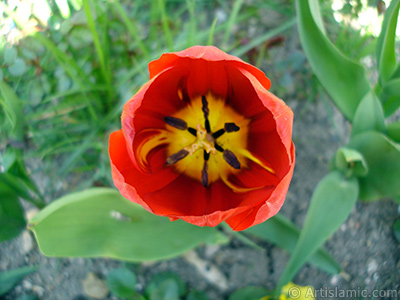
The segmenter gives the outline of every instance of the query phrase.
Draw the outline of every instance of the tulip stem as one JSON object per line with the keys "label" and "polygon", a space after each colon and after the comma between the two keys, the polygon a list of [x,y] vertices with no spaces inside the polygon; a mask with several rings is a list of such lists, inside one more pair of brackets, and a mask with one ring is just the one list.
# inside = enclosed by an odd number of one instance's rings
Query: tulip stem
{"label": "tulip stem", "polygon": [[232,230],[227,223],[223,222],[221,225],[225,231],[226,231],[230,234],[231,234],[238,239],[247,245],[259,251],[266,251],[265,249],[254,242],[246,236],[240,232]]}

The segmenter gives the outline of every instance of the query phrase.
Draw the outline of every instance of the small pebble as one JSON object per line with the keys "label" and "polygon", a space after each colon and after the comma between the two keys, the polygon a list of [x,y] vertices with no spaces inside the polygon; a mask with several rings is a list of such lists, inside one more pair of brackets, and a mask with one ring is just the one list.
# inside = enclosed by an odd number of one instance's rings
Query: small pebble
{"label": "small pebble", "polygon": [[33,286],[31,282],[27,280],[24,280],[22,283],[22,285],[24,289],[25,290],[29,291],[32,290]]}
{"label": "small pebble", "polygon": [[107,284],[105,280],[99,278],[98,276],[91,272],[89,272],[87,276],[83,281],[82,283],[83,287],[83,289],[86,295],[95,299],[102,299],[106,298],[106,297],[109,292],[109,290]]}
{"label": "small pebble", "polygon": [[22,244],[20,250],[22,255],[24,255],[28,253],[33,249],[34,245],[32,237],[30,233],[28,230],[24,230],[21,236],[21,242]]}
{"label": "small pebble", "polygon": [[43,287],[36,285],[35,285],[32,287],[32,291],[40,298],[42,298],[44,294],[45,290]]}

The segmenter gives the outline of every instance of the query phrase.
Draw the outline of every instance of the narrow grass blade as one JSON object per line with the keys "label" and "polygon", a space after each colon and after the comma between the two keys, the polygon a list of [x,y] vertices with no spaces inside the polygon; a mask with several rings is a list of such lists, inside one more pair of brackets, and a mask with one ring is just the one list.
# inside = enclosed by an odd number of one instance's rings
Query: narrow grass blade
{"label": "narrow grass blade", "polygon": [[158,0],[158,3],[159,11],[161,15],[161,20],[164,33],[169,51],[174,51],[174,47],[171,33],[168,21],[165,4],[164,0]]}
{"label": "narrow grass blade", "polygon": [[217,18],[216,16],[210,28],[208,40],[207,45],[213,45],[213,42],[215,27],[218,20],[218,16]]}
{"label": "narrow grass blade", "polygon": [[233,25],[237,22],[237,18],[239,14],[240,9],[243,3],[243,0],[236,0],[233,6],[233,8],[228,21],[223,40],[222,45],[226,46],[228,42],[232,29]]}
{"label": "narrow grass blade", "polygon": [[241,46],[232,51],[232,55],[239,56],[239,57],[246,53],[250,50],[260,45],[266,41],[283,32],[291,27],[296,23],[296,19],[292,19],[284,23],[278,27],[264,34],[253,39],[247,44],[243,46]]}
{"label": "narrow grass blade", "polygon": [[186,4],[188,9],[190,18],[189,19],[189,29],[187,33],[187,47],[193,46],[193,45],[197,44],[197,35],[196,37],[197,29],[197,25],[195,13],[196,0],[186,0]]}
{"label": "narrow grass blade", "polygon": [[0,101],[8,118],[12,128],[12,137],[19,141],[23,141],[24,137],[24,133],[25,121],[21,101],[11,87],[3,81],[0,80]]}
{"label": "narrow grass blade", "polygon": [[149,58],[149,51],[143,42],[136,29],[133,23],[133,20],[129,19],[129,18],[126,12],[121,5],[119,0],[115,0],[112,6],[116,11],[121,18],[126,27],[140,49],[147,59]]}
{"label": "narrow grass blade", "polygon": [[86,15],[89,27],[91,31],[93,38],[94,43],[99,61],[102,74],[105,82],[107,86],[111,89],[111,76],[110,71],[107,65],[106,64],[106,59],[103,50],[103,46],[100,41],[98,31],[97,33],[96,25],[94,21],[89,3],[89,0],[83,0],[83,5]]}
{"label": "narrow grass blade", "polygon": [[26,276],[36,271],[38,267],[34,266],[27,266],[21,268],[15,269],[0,273],[0,296],[3,295],[8,292],[15,286]]}

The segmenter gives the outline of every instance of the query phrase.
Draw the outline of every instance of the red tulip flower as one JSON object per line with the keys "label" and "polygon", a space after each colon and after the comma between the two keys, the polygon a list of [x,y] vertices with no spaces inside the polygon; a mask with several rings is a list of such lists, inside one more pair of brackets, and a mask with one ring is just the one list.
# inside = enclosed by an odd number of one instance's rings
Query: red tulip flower
{"label": "red tulip flower", "polygon": [[263,72],[251,65],[214,47],[195,46],[180,52],[167,53],[149,64],[150,80],[125,104],[122,115],[122,129],[110,134],[109,149],[114,183],[124,197],[143,206],[147,210],[157,215],[166,216],[173,220],[180,219],[199,226],[215,226],[225,220],[233,230],[242,230],[262,222],[275,215],[283,204],[293,172],[295,161],[294,146],[291,139],[293,116],[291,109],[281,100],[268,91],[270,82]]}

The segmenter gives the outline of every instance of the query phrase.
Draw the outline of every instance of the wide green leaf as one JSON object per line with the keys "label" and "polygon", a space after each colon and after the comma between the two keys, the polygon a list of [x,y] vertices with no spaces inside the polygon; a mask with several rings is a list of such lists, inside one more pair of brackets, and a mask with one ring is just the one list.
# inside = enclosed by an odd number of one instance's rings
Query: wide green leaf
{"label": "wide green leaf", "polygon": [[369,131],[352,137],[347,147],[358,150],[363,156],[367,163],[369,171],[367,176],[359,178],[360,186],[360,199],[370,201],[379,199],[385,197],[394,197],[400,195],[400,187],[399,183],[400,173],[400,145],[391,140],[386,136],[384,134],[372,131]]}
{"label": "wide green leaf", "polygon": [[26,224],[24,216],[24,212],[18,199],[18,197],[12,189],[4,182],[0,182],[0,242],[16,237],[25,227]]}
{"label": "wide green leaf", "polygon": [[369,131],[373,130],[382,132],[386,132],[385,120],[383,111],[382,106],[379,100],[372,91],[364,96],[357,109],[352,123],[352,136],[365,131]]}
{"label": "wide green leaf", "polygon": [[398,143],[400,143],[400,122],[394,122],[387,125],[387,134],[389,138]]}
{"label": "wide green leaf", "polygon": [[27,266],[17,269],[15,269],[8,271],[0,273],[0,296],[8,292],[26,276],[37,270],[37,266]]}
{"label": "wide green leaf", "polygon": [[203,243],[214,243],[226,241],[226,237],[214,228],[201,228],[178,220],[172,223],[168,218],[156,216],[148,212],[138,205],[131,202],[120,195],[118,191],[107,188],[94,188],[88,190],[67,195],[53,202],[34,217],[30,222],[29,227],[35,234],[41,251],[47,256],[70,257],[107,257],[130,261],[142,261],[167,259],[181,254]]}
{"label": "wide green leaf", "polygon": [[336,105],[349,120],[352,120],[359,103],[361,100],[371,89],[363,67],[359,64],[345,57],[332,43],[320,29],[313,17],[316,13],[312,13],[310,3],[312,3],[313,10],[316,10],[318,6],[317,0],[296,0],[296,7],[297,13],[299,34],[302,46],[313,70],[324,87]]}
{"label": "wide green leaf", "polygon": [[400,6],[400,0],[393,0],[389,6],[385,14],[380,35],[379,34],[377,45],[377,56],[378,68],[380,80],[383,83],[389,80],[394,72],[396,68],[396,63],[395,42],[397,22]]}
{"label": "wide green leaf", "polygon": [[301,234],[295,249],[279,281],[276,291],[280,291],[282,287],[292,279],[301,267],[309,258],[337,229],[347,218],[354,206],[358,197],[359,188],[357,179],[344,177],[339,171],[333,171],[324,177],[317,186],[313,194]]}
{"label": "wide green leaf", "polygon": [[[290,253],[294,250],[300,234],[300,230],[291,221],[281,214],[276,215],[265,222],[247,229],[245,232],[274,244],[284,249]],[[340,265],[323,249],[319,249],[310,257],[309,262],[313,264],[326,272],[333,274],[339,273],[341,269]]]}
{"label": "wide green leaf", "polygon": [[383,104],[383,108],[385,116],[388,117],[395,113],[396,111],[400,106],[400,78],[395,78],[385,83],[384,84],[381,91],[380,98]]}

